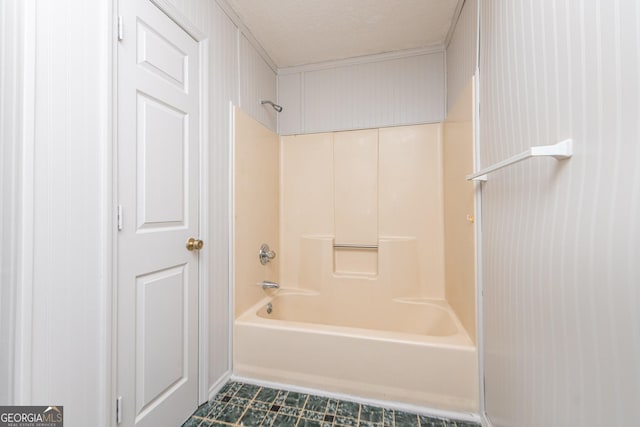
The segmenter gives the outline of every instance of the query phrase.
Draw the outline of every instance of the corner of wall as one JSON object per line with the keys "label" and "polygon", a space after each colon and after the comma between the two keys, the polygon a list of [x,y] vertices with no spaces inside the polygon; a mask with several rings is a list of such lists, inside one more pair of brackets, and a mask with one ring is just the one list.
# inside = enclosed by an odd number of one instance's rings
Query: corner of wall
{"label": "corner of wall", "polygon": [[456,103],[451,107],[449,115],[443,125],[443,176],[445,248],[445,290],[447,300],[456,313],[472,340],[476,342],[476,299],[477,295],[475,226],[475,185],[464,178],[473,170],[474,160],[473,89],[471,78]]}
{"label": "corner of wall", "polygon": [[446,102],[447,114],[456,103],[468,81],[474,74],[477,64],[477,38],[478,27],[477,23],[478,11],[478,0],[465,0],[454,27],[449,43],[446,48]]}

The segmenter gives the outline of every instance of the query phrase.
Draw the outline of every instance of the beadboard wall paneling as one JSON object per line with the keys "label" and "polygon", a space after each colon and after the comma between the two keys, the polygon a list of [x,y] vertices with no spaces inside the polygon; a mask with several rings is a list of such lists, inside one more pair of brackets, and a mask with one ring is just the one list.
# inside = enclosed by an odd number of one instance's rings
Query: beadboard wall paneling
{"label": "beadboard wall paneling", "polygon": [[231,370],[230,343],[231,314],[230,309],[230,254],[229,250],[230,238],[229,232],[230,216],[230,155],[231,149],[230,104],[239,105],[237,55],[238,49],[237,28],[216,4],[205,2],[211,4],[210,26],[202,28],[209,36],[210,59],[209,80],[209,230],[208,242],[210,250],[208,259],[210,283],[209,294],[209,388],[213,387]]}
{"label": "beadboard wall paneling", "polygon": [[480,152],[482,168],[533,146],[574,138],[574,155],[570,160],[531,159],[490,175],[482,190],[486,403],[487,413],[494,426],[618,426],[636,424],[640,385],[640,207],[640,4],[634,1],[616,0],[604,2],[595,0],[539,2],[481,1],[480,116]]}
{"label": "beadboard wall paneling", "polygon": [[460,14],[450,42],[446,49],[447,91],[447,113],[453,108],[477,68],[477,26],[478,0],[466,0]]}
{"label": "beadboard wall paneling", "polygon": [[251,44],[244,34],[240,34],[239,48],[240,80],[240,107],[250,115],[271,130],[275,132],[277,128],[277,112],[269,105],[261,105],[260,100],[270,100],[276,103],[277,97],[277,83],[276,74],[258,52]]}
{"label": "beadboard wall paneling", "polygon": [[275,111],[258,104],[260,96],[276,101],[276,75],[238,27],[216,2],[207,0],[170,0],[173,4],[199,28],[209,39],[209,157],[209,235],[207,241],[209,249],[209,272],[211,284],[209,290],[209,388],[215,387],[224,376],[230,372],[231,366],[229,343],[230,339],[229,284],[230,277],[229,234],[230,184],[231,104],[242,106],[245,112],[272,130],[276,130]]}
{"label": "beadboard wall paneling", "polygon": [[110,326],[111,298],[111,190],[111,46],[112,1],[67,0],[60,2],[35,2],[35,89],[34,202],[32,356],[30,394],[24,403],[65,405],[65,427],[111,426]]}
{"label": "beadboard wall paneling", "polygon": [[278,104],[284,107],[282,112],[278,114],[278,133],[281,135],[292,135],[300,132],[304,125],[302,120],[304,115],[302,106],[303,98],[302,85],[303,73],[294,73],[292,74],[278,75]]}
{"label": "beadboard wall paneling", "polygon": [[0,214],[0,405],[7,405],[13,401],[16,314],[15,309],[18,284],[18,238],[19,211],[20,164],[22,116],[21,112],[22,62],[23,41],[20,35],[22,14],[20,6],[21,0],[8,0],[0,3],[0,86],[0,199],[2,208]]}
{"label": "beadboard wall paneling", "polygon": [[[279,70],[279,98],[285,104],[284,100],[293,100],[292,105],[283,105],[287,112],[280,117],[280,134],[316,133],[320,132],[374,128],[414,124],[442,122],[445,115],[445,103],[444,94],[445,80],[444,51],[388,59],[381,55],[379,60],[371,61],[365,58],[328,68],[320,64],[316,70],[311,66],[301,71]],[[300,74],[299,78],[292,78],[291,74]],[[301,100],[299,106],[295,103],[297,99]]]}

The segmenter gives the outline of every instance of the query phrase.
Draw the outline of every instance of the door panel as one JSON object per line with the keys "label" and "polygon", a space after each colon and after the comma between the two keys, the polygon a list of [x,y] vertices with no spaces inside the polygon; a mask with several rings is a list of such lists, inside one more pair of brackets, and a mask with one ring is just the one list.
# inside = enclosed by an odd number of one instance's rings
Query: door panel
{"label": "door panel", "polygon": [[185,176],[185,160],[188,155],[188,114],[150,98],[144,94],[138,93],[138,171],[138,206],[139,218],[138,227],[143,229],[171,226],[185,226],[185,212],[188,181]]}
{"label": "door panel", "polygon": [[185,344],[187,340],[188,311],[185,303],[188,297],[188,281],[186,264],[159,271],[145,274],[138,277],[136,281],[137,320],[136,325],[136,381],[137,385],[136,396],[136,407],[138,414],[160,403],[178,387],[182,386],[188,379],[187,357]]}
{"label": "door panel", "polygon": [[181,425],[197,407],[198,374],[198,252],[186,250],[185,244],[190,237],[198,238],[199,164],[199,58],[197,42],[148,0],[121,0],[118,8],[124,24],[124,39],[118,43],[118,195],[123,214],[123,227],[118,236],[117,331],[117,394],[122,397],[122,426],[173,427]]}
{"label": "door panel", "polygon": [[155,31],[143,22],[137,20],[137,33],[138,41],[137,60],[139,64],[157,75],[187,92],[187,82],[186,77],[188,74],[188,55],[160,34]]}

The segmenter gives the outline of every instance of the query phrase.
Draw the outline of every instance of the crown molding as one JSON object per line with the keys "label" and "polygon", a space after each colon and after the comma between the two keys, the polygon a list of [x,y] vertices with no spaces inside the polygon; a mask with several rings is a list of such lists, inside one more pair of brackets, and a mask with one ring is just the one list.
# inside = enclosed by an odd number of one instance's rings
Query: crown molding
{"label": "crown molding", "polygon": [[386,61],[411,57],[444,52],[445,46],[440,44],[431,46],[419,48],[387,52],[375,54],[348,58],[290,67],[278,68],[278,75],[287,75],[302,72],[316,71],[321,70],[344,67],[346,66]]}
{"label": "crown molding", "polygon": [[463,7],[466,0],[458,0],[452,19],[449,29],[445,38],[444,45],[447,49],[452,38]]}

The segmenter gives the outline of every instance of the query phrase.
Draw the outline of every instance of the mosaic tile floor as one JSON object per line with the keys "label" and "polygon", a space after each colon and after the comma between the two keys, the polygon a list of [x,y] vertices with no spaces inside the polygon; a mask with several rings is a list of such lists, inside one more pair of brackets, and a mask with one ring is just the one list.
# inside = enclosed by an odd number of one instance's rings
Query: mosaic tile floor
{"label": "mosaic tile floor", "polygon": [[227,427],[231,426],[274,427],[476,427],[480,424],[427,417],[401,411],[323,397],[235,382],[228,382],[213,400],[201,406],[181,427]]}

